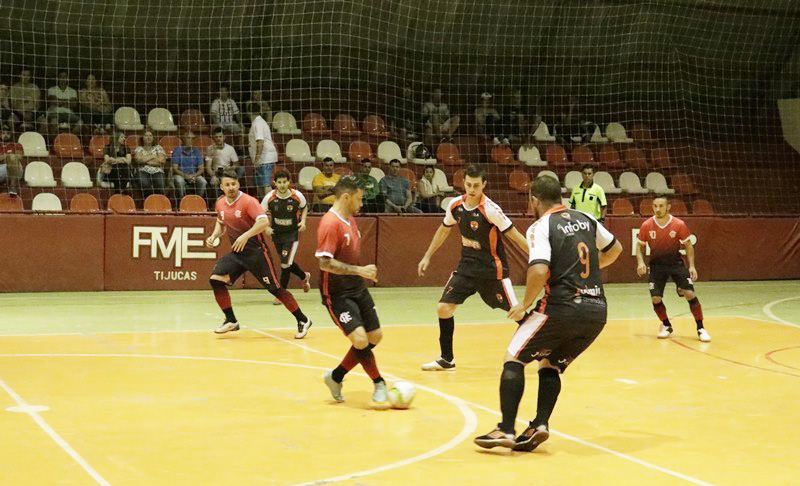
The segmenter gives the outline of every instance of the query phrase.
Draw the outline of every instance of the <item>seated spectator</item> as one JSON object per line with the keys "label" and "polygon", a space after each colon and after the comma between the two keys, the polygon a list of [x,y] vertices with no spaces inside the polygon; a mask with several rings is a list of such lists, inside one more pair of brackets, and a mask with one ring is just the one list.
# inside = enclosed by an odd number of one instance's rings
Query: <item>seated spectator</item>
{"label": "seated spectator", "polygon": [[424,171],[423,176],[418,182],[417,187],[419,195],[418,207],[424,213],[440,213],[445,211],[440,208],[441,201],[447,194],[434,178],[435,171],[433,167],[427,166]]}
{"label": "seated spectator", "polygon": [[172,151],[171,160],[173,171],[173,180],[179,201],[187,192],[187,186],[195,194],[201,197],[205,197],[207,182],[203,175],[205,168],[203,153],[197,148],[193,146],[194,136],[192,131],[187,130],[182,136],[183,144]]}
{"label": "seated spectator", "polygon": [[19,144],[14,142],[10,127],[6,125],[0,126],[0,184],[7,184],[9,193],[13,194],[17,194],[19,190],[19,182],[22,172],[23,147]]}
{"label": "seated spectator", "polygon": [[240,111],[235,101],[229,96],[229,89],[227,85],[222,85],[219,89],[219,97],[213,100],[210,110],[211,124],[222,128],[227,132],[238,134],[243,133],[243,128]]}
{"label": "seated spectator", "polygon": [[[74,111],[77,107],[78,95],[77,91],[68,85],[69,80],[67,72],[64,70],[58,71],[57,84],[49,88],[47,94],[48,103],[47,120],[51,125],[50,132],[55,132],[59,129],[69,129],[76,133],[80,133],[82,125],[82,120]],[[57,124],[57,128],[53,126]]]}
{"label": "seated spectator", "polygon": [[[442,102],[442,90],[438,87],[433,90],[431,100],[423,104],[422,111],[422,116],[426,135],[430,138],[440,138],[442,142],[452,141],[452,136],[459,126],[460,121],[460,117],[456,116],[451,116],[448,105]],[[433,143],[428,144],[433,146]]]}
{"label": "seated spectator", "polygon": [[388,109],[390,129],[401,139],[403,146],[418,138],[420,131],[416,121],[416,114],[414,110],[415,103],[412,90],[409,85],[404,85],[402,92],[402,97],[396,100],[394,104]]}
{"label": "seated spectator", "polygon": [[262,98],[262,90],[255,90],[251,93],[251,97],[247,107],[251,117],[251,122],[256,115],[260,115],[271,127],[273,114],[269,103]]}
{"label": "seated spectator", "polygon": [[213,139],[214,143],[207,148],[205,160],[206,164],[206,174],[210,179],[210,183],[214,192],[214,199],[217,199],[222,193],[220,187],[221,177],[218,175],[228,168],[233,168],[236,172],[240,180],[243,180],[245,172],[244,166],[240,165],[237,153],[234,147],[225,142],[225,134],[221,127],[216,127],[213,132]]}
{"label": "seated spectator", "polygon": [[323,165],[322,172],[314,176],[312,180],[312,187],[314,192],[314,196],[312,210],[316,212],[324,212],[331,208],[335,200],[333,189],[340,178],[340,175],[334,172],[334,160],[327,156],[323,161]]}
{"label": "seated spectator", "polygon": [[533,135],[542,121],[542,117],[538,114],[538,107],[533,108],[534,114],[528,114],[528,108],[524,102],[522,92],[518,87],[512,90],[510,103],[504,106],[502,110],[501,115],[503,126],[503,133],[513,142],[519,142],[523,145],[529,146],[533,144],[534,140]]}
{"label": "seated spectator", "polygon": [[111,142],[106,148],[104,159],[98,170],[98,183],[101,187],[112,188],[118,193],[122,193],[131,181],[131,162],[132,158],[129,150],[125,142],[127,136],[122,132],[114,132],[111,138]]}
{"label": "seated spectator", "polygon": [[383,212],[384,206],[379,184],[377,180],[370,175],[372,164],[370,159],[366,158],[361,161],[359,169],[355,177],[363,189],[363,200],[362,212],[367,213],[374,213]]}
{"label": "seated spectator", "polygon": [[588,143],[592,135],[594,124],[583,120],[582,116],[578,113],[579,109],[577,108],[578,98],[572,95],[569,99],[569,105],[562,112],[560,122],[555,125],[555,134],[560,143],[565,144],[569,144],[573,141],[571,137],[580,137],[582,143]]}
{"label": "seated spectator", "polygon": [[106,90],[99,85],[94,74],[89,73],[85,80],[85,87],[79,91],[79,100],[80,112],[84,121],[93,125],[94,129],[94,133],[103,133],[110,132],[113,119],[112,106]]}
{"label": "seated spectator", "polygon": [[14,126],[16,120],[12,112],[8,94],[9,90],[8,86],[4,84],[0,84],[0,123],[8,124],[9,129],[13,129],[13,124]]}
{"label": "seated spectator", "polygon": [[24,68],[20,71],[19,81],[10,87],[9,94],[9,101],[15,123],[20,123],[20,131],[34,130],[41,106],[41,95],[38,86],[31,82],[31,73],[30,69]]}
{"label": "seated spectator", "polygon": [[382,178],[379,185],[384,198],[385,206],[385,212],[390,213],[421,213],[419,209],[413,206],[414,199],[409,180],[399,174],[400,166],[400,161],[396,159],[390,160],[390,172]]}
{"label": "seated spectator", "polygon": [[480,97],[480,103],[476,108],[474,113],[478,130],[488,138],[486,139],[492,139],[493,144],[499,145],[502,137],[502,144],[509,144],[509,140],[502,134],[501,118],[499,113],[492,104],[493,95],[488,92],[483,92]]}
{"label": "seated spectator", "polygon": [[134,152],[134,159],[139,166],[138,173],[139,185],[142,191],[144,197],[154,193],[165,194],[166,176],[164,169],[166,162],[166,153],[160,145],[154,143],[154,137],[152,131],[148,130],[144,132],[142,139],[142,145],[138,146]]}

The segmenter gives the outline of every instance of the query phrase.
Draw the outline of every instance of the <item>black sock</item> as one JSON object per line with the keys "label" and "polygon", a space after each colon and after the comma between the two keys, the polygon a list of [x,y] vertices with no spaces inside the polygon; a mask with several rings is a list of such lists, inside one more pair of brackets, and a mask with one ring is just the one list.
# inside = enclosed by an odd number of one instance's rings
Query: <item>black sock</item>
{"label": "black sock", "polygon": [[338,365],[332,372],[332,378],[335,382],[340,383],[341,383],[343,379],[347,372],[341,365]]}
{"label": "black sock", "polygon": [[561,382],[559,372],[551,368],[543,368],[538,371],[539,377],[539,386],[537,404],[537,413],[533,422],[531,422],[531,426],[547,425],[554,408],[561,389]]}
{"label": "black sock", "polygon": [[514,428],[519,404],[523,395],[525,383],[524,378],[524,367],[521,363],[513,362],[506,362],[501,376],[500,389],[500,396],[502,417],[502,421],[499,425],[500,429],[506,433],[514,433]]}
{"label": "black sock", "polygon": [[309,321],[308,320],[307,316],[302,312],[300,308],[299,308],[292,312],[292,314],[296,319],[298,323],[305,322]]}
{"label": "black sock", "polygon": [[289,268],[283,268],[281,271],[280,279],[280,284],[282,288],[286,289],[289,282],[291,274],[291,272]]}
{"label": "black sock", "polygon": [[227,308],[229,309],[224,309],[223,311],[225,315],[227,323],[228,322],[237,322],[237,320],[233,311],[232,308]]}
{"label": "black sock", "polygon": [[289,270],[301,280],[305,279],[305,271],[295,262],[293,262],[291,266],[290,265]]}
{"label": "black sock", "polygon": [[454,317],[448,318],[439,318],[440,335],[439,340],[441,353],[441,357],[446,360],[452,362],[454,358],[453,351]]}

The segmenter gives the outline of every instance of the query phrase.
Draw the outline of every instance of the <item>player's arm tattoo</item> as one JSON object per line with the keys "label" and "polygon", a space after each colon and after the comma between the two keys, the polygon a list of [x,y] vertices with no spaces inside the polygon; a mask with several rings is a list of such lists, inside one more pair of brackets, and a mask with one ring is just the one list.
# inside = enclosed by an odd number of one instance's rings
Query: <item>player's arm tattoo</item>
{"label": "player's arm tattoo", "polygon": [[359,275],[359,266],[348,264],[329,257],[319,257],[319,266],[321,270],[340,275]]}

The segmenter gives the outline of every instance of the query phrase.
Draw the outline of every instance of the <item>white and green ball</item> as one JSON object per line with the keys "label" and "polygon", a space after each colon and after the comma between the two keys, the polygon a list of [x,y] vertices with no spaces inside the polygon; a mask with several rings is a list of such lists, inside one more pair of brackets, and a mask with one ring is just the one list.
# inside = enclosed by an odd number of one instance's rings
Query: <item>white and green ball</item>
{"label": "white and green ball", "polygon": [[416,387],[412,383],[401,381],[395,383],[388,392],[388,397],[392,407],[396,409],[408,409],[412,402],[416,394]]}

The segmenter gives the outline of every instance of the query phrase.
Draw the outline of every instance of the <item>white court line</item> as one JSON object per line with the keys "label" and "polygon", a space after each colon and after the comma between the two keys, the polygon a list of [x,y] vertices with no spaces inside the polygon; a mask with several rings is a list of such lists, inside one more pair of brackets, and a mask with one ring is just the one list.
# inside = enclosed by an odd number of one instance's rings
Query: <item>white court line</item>
{"label": "white court line", "polygon": [[[591,448],[605,452],[614,456],[672,476],[700,486],[716,486],[713,484],[693,477],[637,458],[567,434],[555,431],[551,429],[551,433],[566,439]],[[294,341],[285,339],[263,331],[252,329],[253,331],[280,341],[299,347],[308,351],[320,354],[337,360],[341,358]],[[487,412],[494,415],[502,415],[498,412],[476,403],[461,399],[467,404],[473,407]],[[436,393],[438,392],[433,389],[417,384],[416,386]],[[526,420],[516,419],[518,423],[528,424]],[[308,486],[319,483],[304,483],[306,484],[294,486]],[[393,376],[386,374],[389,377]]]}
{"label": "white court line", "polygon": [[637,381],[629,379],[623,378],[616,378],[615,381],[616,381],[627,384],[636,385],[634,384],[639,384]]}
{"label": "white court line", "polygon": [[767,316],[776,321],[783,324],[794,327],[800,327],[799,325],[785,320],[780,318],[773,313],[770,309],[775,305],[787,301],[793,300],[800,299],[800,296],[795,296],[786,298],[773,301],[765,305],[762,310]]}
{"label": "white court line", "polygon": [[70,456],[99,484],[103,486],[111,486],[111,484],[105,479],[93,468],[60,436],[47,423],[28,403],[0,378],[0,388],[3,388],[32,419]]}

